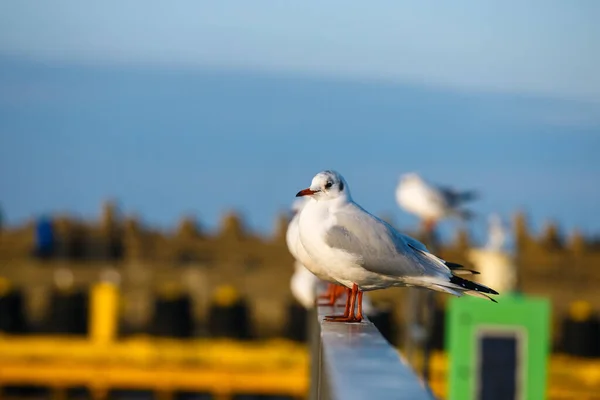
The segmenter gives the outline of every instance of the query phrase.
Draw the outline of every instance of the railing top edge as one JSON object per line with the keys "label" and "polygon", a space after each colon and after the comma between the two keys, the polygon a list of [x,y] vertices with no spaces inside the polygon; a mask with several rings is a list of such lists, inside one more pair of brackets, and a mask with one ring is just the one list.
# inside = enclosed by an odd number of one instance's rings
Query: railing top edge
{"label": "railing top edge", "polygon": [[331,307],[319,307],[318,312],[323,365],[322,373],[326,373],[332,399],[397,399],[430,400],[435,399],[429,389],[415,373],[399,353],[382,335],[373,324],[366,318],[360,323],[344,323],[324,321],[324,316],[335,313]]}

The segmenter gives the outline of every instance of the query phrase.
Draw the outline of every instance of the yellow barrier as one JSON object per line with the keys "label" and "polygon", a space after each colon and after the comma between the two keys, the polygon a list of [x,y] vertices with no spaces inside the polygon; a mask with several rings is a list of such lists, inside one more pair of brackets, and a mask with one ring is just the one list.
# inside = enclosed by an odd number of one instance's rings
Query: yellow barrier
{"label": "yellow barrier", "polygon": [[159,364],[185,364],[211,366],[238,369],[250,368],[254,370],[292,367],[298,365],[309,365],[304,345],[285,340],[272,340],[245,342],[213,339],[182,340],[141,337],[105,343],[97,343],[86,339],[65,337],[44,337],[0,336],[0,363],[12,361],[54,361],[59,360],[63,362],[78,363],[122,364],[143,366]]}
{"label": "yellow barrier", "polygon": [[34,384],[59,389],[83,385],[91,389],[95,398],[102,398],[110,388],[128,389],[148,389],[163,393],[182,390],[213,393],[225,399],[236,393],[275,394],[304,397],[308,388],[308,356],[305,346],[285,340],[256,341],[247,343],[224,340],[179,340],[140,338],[101,343],[79,338],[59,337],[32,337],[0,336],[0,385]]}
{"label": "yellow barrier", "polygon": [[[210,392],[227,399],[232,393],[257,393],[287,395],[301,397],[307,392],[309,360],[306,346],[281,339],[246,342],[208,339],[186,340],[157,339],[146,337],[140,337],[111,342],[97,342],[80,338],[58,337],[44,337],[0,336],[0,386],[10,384],[36,384],[59,389],[74,386],[86,386],[101,394],[112,388],[130,388],[149,389],[164,393],[179,390]],[[588,399],[600,392],[600,359],[590,360],[562,355],[553,355],[550,361],[548,399],[564,398],[566,394],[576,395],[577,399]],[[446,395],[447,359],[445,353],[437,352],[432,356],[432,391],[442,399]]]}

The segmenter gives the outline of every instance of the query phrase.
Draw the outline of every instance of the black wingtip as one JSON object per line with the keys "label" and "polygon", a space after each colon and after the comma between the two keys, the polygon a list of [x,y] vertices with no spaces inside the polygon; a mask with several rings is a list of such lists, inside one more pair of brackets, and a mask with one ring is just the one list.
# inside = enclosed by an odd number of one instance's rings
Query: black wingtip
{"label": "black wingtip", "polygon": [[453,275],[450,279],[451,283],[458,285],[468,290],[471,290],[479,292],[497,295],[500,293],[486,286],[467,280],[458,276]]}
{"label": "black wingtip", "polygon": [[462,270],[470,272],[472,274],[476,275],[480,274],[480,272],[473,270],[465,268],[463,265],[457,263],[451,262],[446,261],[445,263],[447,267],[451,270]]}
{"label": "black wingtip", "polygon": [[460,264],[447,261],[445,262],[446,266],[452,270],[457,269],[464,269],[464,266]]}

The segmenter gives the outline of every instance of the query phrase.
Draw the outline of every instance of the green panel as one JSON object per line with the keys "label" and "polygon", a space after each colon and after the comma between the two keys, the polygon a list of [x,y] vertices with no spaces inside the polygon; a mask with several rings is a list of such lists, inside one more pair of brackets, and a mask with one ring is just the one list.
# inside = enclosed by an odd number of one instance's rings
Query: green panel
{"label": "green panel", "polygon": [[477,361],[478,357],[478,331],[482,329],[520,330],[523,334],[523,349],[524,362],[521,379],[525,387],[522,399],[545,399],[547,361],[549,352],[550,306],[548,299],[530,298],[515,294],[497,296],[497,303],[474,297],[451,298],[448,307],[446,346],[448,350],[449,362],[448,387],[450,400],[467,400],[476,398]]}

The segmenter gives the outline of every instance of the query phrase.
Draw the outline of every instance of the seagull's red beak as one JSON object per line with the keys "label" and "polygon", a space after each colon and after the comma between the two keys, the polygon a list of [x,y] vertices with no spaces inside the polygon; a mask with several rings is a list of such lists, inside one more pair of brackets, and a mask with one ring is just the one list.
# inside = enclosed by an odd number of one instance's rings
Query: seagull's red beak
{"label": "seagull's red beak", "polygon": [[309,188],[299,191],[296,195],[296,197],[300,197],[310,195],[312,195],[318,191],[314,191]]}

